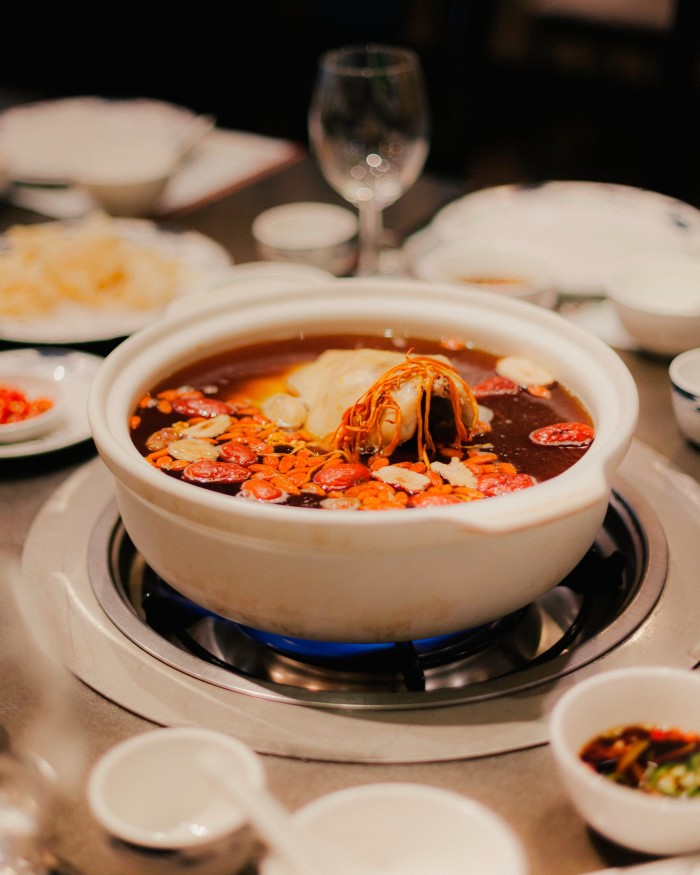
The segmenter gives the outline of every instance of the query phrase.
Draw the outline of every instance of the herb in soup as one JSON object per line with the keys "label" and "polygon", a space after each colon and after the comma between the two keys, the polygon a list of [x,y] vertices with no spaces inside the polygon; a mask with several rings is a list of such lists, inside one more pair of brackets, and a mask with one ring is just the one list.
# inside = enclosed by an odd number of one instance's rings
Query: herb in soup
{"label": "herb in soup", "polygon": [[584,454],[594,438],[593,426],[583,406],[543,368],[527,359],[513,356],[499,357],[452,338],[440,344],[416,338],[381,338],[343,335],[293,338],[243,347],[205,359],[174,374],[142,398],[131,419],[133,440],[148,462],[174,478],[245,499],[334,510],[404,509],[468,502],[529,488],[566,470]]}
{"label": "herb in soup", "polygon": [[694,797],[700,795],[700,734],[652,724],[632,724],[613,728],[595,737],[584,746],[580,753],[580,758],[598,773],[622,785],[651,794],[678,797]]}

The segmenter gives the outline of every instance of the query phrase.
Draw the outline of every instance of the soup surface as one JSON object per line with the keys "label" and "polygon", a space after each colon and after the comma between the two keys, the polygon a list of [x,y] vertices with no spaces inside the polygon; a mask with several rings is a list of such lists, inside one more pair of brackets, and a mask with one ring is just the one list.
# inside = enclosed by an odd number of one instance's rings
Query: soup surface
{"label": "soup surface", "polygon": [[449,339],[442,343],[411,337],[331,335],[292,338],[246,346],[206,358],[170,375],[140,400],[131,418],[132,439],[144,458],[166,475],[240,498],[331,510],[411,508],[478,500],[525,488],[559,475],[582,457],[595,436],[591,419],[579,401],[536,363],[515,357],[503,357]]}

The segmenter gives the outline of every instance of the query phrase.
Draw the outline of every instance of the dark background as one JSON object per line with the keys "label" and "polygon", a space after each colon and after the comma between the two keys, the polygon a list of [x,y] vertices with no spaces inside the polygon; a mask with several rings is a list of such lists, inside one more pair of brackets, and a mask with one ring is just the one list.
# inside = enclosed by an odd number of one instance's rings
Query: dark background
{"label": "dark background", "polygon": [[319,54],[326,49],[355,42],[379,41],[406,44],[417,50],[424,64],[433,117],[433,133],[428,169],[433,173],[466,180],[470,188],[517,181],[577,179],[619,182],[661,191],[700,206],[700,138],[698,72],[700,1],[680,0],[668,29],[531,14],[525,0],[251,0],[245,3],[150,4],[136,11],[96,4],[81,10],[57,6],[5,11],[5,37],[0,55],[0,99],[2,105],[42,98],[92,94],[108,97],[155,97],[215,115],[220,126],[306,141],[306,114]]}

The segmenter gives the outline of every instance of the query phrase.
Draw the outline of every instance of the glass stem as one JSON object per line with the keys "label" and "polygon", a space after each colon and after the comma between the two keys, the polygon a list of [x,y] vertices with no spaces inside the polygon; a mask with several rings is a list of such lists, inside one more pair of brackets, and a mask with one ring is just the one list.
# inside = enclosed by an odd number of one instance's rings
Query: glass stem
{"label": "glass stem", "polygon": [[380,244],[383,231],[382,211],[369,203],[358,206],[359,226],[359,249],[356,276],[371,276],[379,273],[379,256]]}

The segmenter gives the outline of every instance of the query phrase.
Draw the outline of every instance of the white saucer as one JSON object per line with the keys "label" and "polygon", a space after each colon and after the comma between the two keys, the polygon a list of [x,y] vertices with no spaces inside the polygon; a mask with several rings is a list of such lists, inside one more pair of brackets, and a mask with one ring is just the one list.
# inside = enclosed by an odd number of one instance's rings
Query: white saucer
{"label": "white saucer", "polygon": [[0,365],[4,369],[20,370],[24,373],[42,375],[60,383],[66,400],[65,409],[50,431],[37,438],[16,443],[0,445],[0,459],[17,458],[43,454],[67,447],[88,439],[91,435],[87,414],[87,400],[92,380],[103,358],[92,354],[60,348],[35,349],[28,348],[0,352]]}

